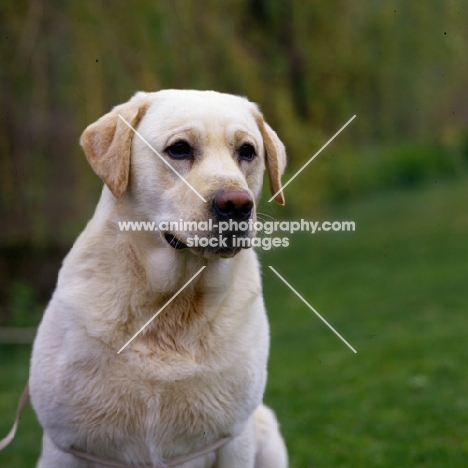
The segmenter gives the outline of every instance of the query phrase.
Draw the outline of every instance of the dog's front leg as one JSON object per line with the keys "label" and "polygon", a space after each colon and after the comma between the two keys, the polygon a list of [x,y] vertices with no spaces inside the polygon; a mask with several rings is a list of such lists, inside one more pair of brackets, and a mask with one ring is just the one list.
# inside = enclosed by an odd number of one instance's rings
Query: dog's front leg
{"label": "dog's front leg", "polygon": [[256,439],[255,434],[255,427],[253,417],[252,417],[241,434],[234,439],[219,450],[215,468],[254,468],[255,464]]}

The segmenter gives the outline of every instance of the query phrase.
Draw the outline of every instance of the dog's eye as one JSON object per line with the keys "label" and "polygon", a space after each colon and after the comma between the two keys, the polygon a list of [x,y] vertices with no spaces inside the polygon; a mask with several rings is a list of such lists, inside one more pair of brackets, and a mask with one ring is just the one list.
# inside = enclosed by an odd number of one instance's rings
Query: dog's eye
{"label": "dog's eye", "polygon": [[252,161],[256,155],[256,154],[255,150],[252,145],[248,144],[244,144],[238,149],[239,158],[242,160],[248,161]]}
{"label": "dog's eye", "polygon": [[183,141],[179,141],[166,148],[166,151],[169,156],[174,159],[191,159],[193,156],[193,151],[191,146],[187,142]]}

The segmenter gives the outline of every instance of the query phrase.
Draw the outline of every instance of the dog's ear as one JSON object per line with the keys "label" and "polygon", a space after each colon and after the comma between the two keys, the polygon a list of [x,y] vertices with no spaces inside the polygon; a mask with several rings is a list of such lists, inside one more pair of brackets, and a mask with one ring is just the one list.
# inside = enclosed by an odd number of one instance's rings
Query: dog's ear
{"label": "dog's ear", "polygon": [[278,204],[283,205],[285,204],[285,200],[281,183],[281,176],[283,175],[286,165],[286,154],[285,147],[274,130],[265,122],[261,115],[258,119],[259,127],[262,134],[265,150],[266,164],[269,177],[270,190],[273,195],[277,193],[275,200]]}
{"label": "dog's ear", "polygon": [[126,190],[129,179],[131,145],[134,132],[118,115],[122,116],[134,129],[146,111],[147,105],[142,99],[133,99],[126,103],[118,106],[85,129],[80,139],[80,143],[92,168],[107,186],[115,197],[120,197]]}

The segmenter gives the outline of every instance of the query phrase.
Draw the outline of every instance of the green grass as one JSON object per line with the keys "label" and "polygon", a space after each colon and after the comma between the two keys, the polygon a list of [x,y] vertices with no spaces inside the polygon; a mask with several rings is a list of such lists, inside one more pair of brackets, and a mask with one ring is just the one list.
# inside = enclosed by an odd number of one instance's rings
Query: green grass
{"label": "green grass", "polygon": [[[466,207],[468,179],[449,182],[435,182],[423,188],[382,194],[354,204],[323,209],[321,213],[303,213],[305,219],[354,220],[358,228],[355,233],[326,233],[290,235],[291,247],[262,253],[265,295],[271,323],[272,345],[266,401],[277,412],[290,454],[292,468],[383,467],[430,467],[451,468],[468,466],[468,375],[465,369],[467,351],[466,324],[466,292],[468,288],[468,211]],[[30,347],[0,346],[0,435],[6,433],[14,416],[14,408],[27,376]],[[39,450],[41,433],[29,408],[21,423],[17,439],[0,457],[0,467],[31,468]],[[266,266],[273,265],[357,350],[354,355]]]}
{"label": "green grass", "polygon": [[[466,361],[466,294],[468,287],[468,242],[467,180],[462,180],[452,184],[435,182],[429,187],[380,195],[354,205],[325,211],[319,218],[326,220],[355,220],[357,227],[356,233],[322,233],[291,236],[291,247],[262,255],[266,301],[271,320],[272,346],[266,401],[277,411],[290,453],[292,467],[468,467],[468,409]],[[359,352],[355,355],[298,300],[266,266],[273,265]],[[314,219],[313,213],[305,213],[303,218]]]}
{"label": "green grass", "polygon": [[[29,365],[29,358],[31,351],[31,346],[21,345],[0,345],[0,438],[4,437],[10,429],[14,419],[16,408],[19,398],[28,379]],[[0,453],[0,468],[33,468],[39,456],[41,441],[41,430],[34,413],[28,404],[22,415],[16,438],[9,447]]]}

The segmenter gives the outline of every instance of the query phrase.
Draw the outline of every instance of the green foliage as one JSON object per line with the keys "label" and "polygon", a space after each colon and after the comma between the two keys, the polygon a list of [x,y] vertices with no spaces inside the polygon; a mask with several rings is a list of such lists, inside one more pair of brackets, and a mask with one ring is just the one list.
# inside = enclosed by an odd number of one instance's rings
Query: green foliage
{"label": "green foliage", "polygon": [[[463,168],[461,158],[458,158],[459,154],[451,149],[436,147],[407,147],[394,150],[386,150],[387,156],[385,163],[384,176],[386,180],[382,181],[384,185],[403,186],[413,186],[425,180],[456,175]],[[393,152],[393,157],[388,157],[389,151]]]}
{"label": "green foliage", "polygon": [[[383,147],[426,146],[445,144],[448,134],[452,148],[460,144],[467,118],[463,105],[467,100],[467,29],[468,3],[437,0],[421,3],[402,0],[349,2],[239,0],[194,2],[189,0],[124,2],[44,2],[40,0],[5,0],[0,7],[5,29],[0,42],[0,103],[5,124],[0,127],[0,207],[2,218],[1,243],[52,241],[64,245],[73,240],[91,214],[102,184],[89,168],[77,142],[83,129],[113,106],[126,100],[137,90],[157,90],[163,88],[213,89],[245,95],[259,103],[266,117],[287,145],[291,170],[297,169],[354,113],[359,117],[339,138],[339,143],[357,155],[374,148],[381,155]],[[392,177],[402,177],[402,184],[412,184],[435,169],[421,169],[424,158],[416,163],[412,151],[408,162],[400,151],[391,163]],[[329,195],[328,179],[317,178],[319,159],[309,173],[315,194],[302,197],[303,206],[316,205]],[[351,193],[347,177],[340,177],[334,182],[346,184],[335,189],[342,199]],[[374,190],[380,190],[381,173],[371,177]],[[354,167],[352,154],[345,163],[351,172],[362,172]],[[341,168],[330,168],[330,174],[340,173]]]}
{"label": "green foliage", "polygon": [[450,147],[414,145],[399,146],[392,146],[365,151],[362,155],[352,154],[339,157],[336,164],[331,163],[332,169],[332,177],[327,182],[329,198],[339,200],[348,199],[354,195],[366,195],[382,189],[388,189],[402,187],[412,187],[428,181],[437,183],[443,179],[451,178],[466,173],[467,168],[459,151]]}
{"label": "green foliage", "polygon": [[42,313],[42,307],[38,301],[35,288],[30,283],[19,281],[13,284],[10,290],[10,295],[7,306],[8,310],[8,326],[15,327],[30,327],[37,326],[40,320]]}

